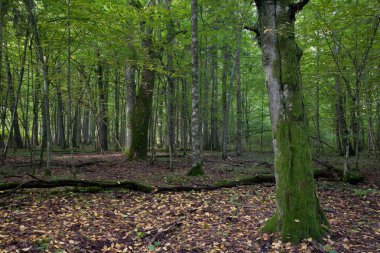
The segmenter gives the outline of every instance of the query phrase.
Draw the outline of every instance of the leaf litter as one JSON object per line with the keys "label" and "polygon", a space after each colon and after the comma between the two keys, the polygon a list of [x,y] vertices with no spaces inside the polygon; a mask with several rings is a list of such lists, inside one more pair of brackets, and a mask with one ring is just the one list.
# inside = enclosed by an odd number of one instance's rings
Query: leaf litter
{"label": "leaf litter", "polygon": [[[271,184],[239,187],[212,191],[190,192],[176,192],[149,194],[119,190],[106,191],[95,193],[78,193],[62,188],[50,190],[44,189],[24,190],[13,195],[0,205],[0,252],[181,252],[312,252],[380,252],[380,192],[378,186],[373,184],[363,184],[355,186],[334,182],[319,181],[318,186],[318,194],[331,226],[330,231],[320,244],[310,238],[304,240],[297,246],[282,241],[278,234],[265,234],[260,231],[260,227],[273,214],[275,207],[275,186]],[[97,164],[93,155],[94,164],[81,168],[78,172],[79,178],[92,178],[106,179],[131,178],[137,181],[160,182],[164,185],[183,185],[204,184],[237,176],[236,172],[246,173],[246,168],[232,170],[228,167],[220,167],[218,163],[205,163],[208,176],[201,178],[188,178],[183,176],[186,170],[176,170],[170,179],[165,163],[148,164],[135,162],[124,164],[117,161],[121,156],[111,156],[112,164],[107,163],[107,157],[101,157],[101,164]],[[55,166],[55,173],[59,175],[65,170],[65,166]],[[177,162],[177,167],[187,168],[189,160],[182,163]]]}
{"label": "leaf litter", "polygon": [[1,207],[0,216],[0,244],[3,252],[380,252],[380,226],[379,222],[380,212],[379,199],[380,195],[378,191],[361,196],[352,191],[347,192],[342,190],[320,188],[319,193],[322,205],[326,211],[331,227],[331,231],[321,244],[309,239],[305,240],[297,246],[282,242],[277,234],[270,235],[261,233],[259,228],[273,212],[275,206],[274,199],[274,186],[265,186],[257,185],[207,192],[190,192],[153,194],[119,191],[104,192],[95,194],[45,190],[31,190],[17,195],[5,206]]}

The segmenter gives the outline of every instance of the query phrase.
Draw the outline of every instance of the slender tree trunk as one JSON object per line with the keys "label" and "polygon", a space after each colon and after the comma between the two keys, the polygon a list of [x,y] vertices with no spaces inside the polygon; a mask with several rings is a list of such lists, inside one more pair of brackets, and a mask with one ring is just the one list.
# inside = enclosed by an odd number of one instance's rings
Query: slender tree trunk
{"label": "slender tree trunk", "polygon": [[84,108],[83,117],[83,125],[82,129],[83,143],[84,145],[88,145],[89,143],[89,122],[90,124],[89,115],[90,117],[89,113],[90,113],[88,108]]}
{"label": "slender tree trunk", "polygon": [[205,174],[204,173],[202,166],[201,141],[200,124],[199,96],[198,69],[198,0],[191,0],[191,50],[192,82],[192,140],[192,147],[193,151],[192,158],[192,167],[188,174],[193,176]]}
{"label": "slender tree trunk", "polygon": [[80,146],[80,139],[78,135],[78,131],[80,131],[80,110],[79,105],[78,103],[75,107],[75,110],[74,117],[72,120],[72,137],[71,135],[72,141],[71,139],[72,147],[76,148]]}
{"label": "slender tree trunk", "polygon": [[[5,58],[6,60],[6,64],[7,80],[10,93],[9,97],[10,103],[10,109],[12,117],[11,120],[11,124],[9,132],[9,137],[3,154],[5,159],[7,151],[8,145],[12,145],[15,148],[22,148],[23,146],[19,124],[19,118],[17,108],[17,103],[16,99],[19,95],[19,90],[18,88],[15,92],[14,86],[14,82],[11,69],[9,57],[7,52],[7,48],[5,46],[6,52]],[[25,59],[22,64],[23,65],[21,68],[23,73],[25,61]],[[20,89],[21,87],[22,80],[19,80]],[[28,38],[26,38],[26,42],[24,43],[27,43]],[[14,93],[17,92],[17,94]]]}
{"label": "slender tree trunk", "polygon": [[[173,155],[175,152],[175,92],[174,77],[173,60],[172,53],[169,48],[173,48],[174,36],[175,36],[174,31],[174,21],[170,18],[166,24],[167,33],[166,36],[166,41],[168,46],[168,50],[166,55],[167,59],[167,68],[168,74],[167,78],[168,84],[168,92],[167,115],[168,131],[169,143],[170,165],[170,169],[173,169],[173,165],[172,163],[173,159]],[[165,2],[166,8],[170,14],[171,0],[166,0]]]}
{"label": "slender tree trunk", "polygon": [[[378,98],[376,100],[376,107],[377,123],[377,135],[376,133],[377,137],[376,140],[377,150],[380,150],[380,100],[378,95]],[[378,92],[377,94],[379,94]]]}
{"label": "slender tree trunk", "polygon": [[135,72],[135,68],[132,64],[128,63],[126,63],[125,73],[126,91],[126,124],[126,133],[125,146],[126,150],[130,150],[132,135],[131,131],[132,123],[131,121],[136,102],[136,91]]}
{"label": "slender tree trunk", "polygon": [[35,147],[39,145],[38,136],[38,132],[39,112],[39,108],[40,88],[40,84],[39,75],[40,74],[36,73],[36,79],[34,83],[33,92],[34,90],[33,99],[33,112],[32,139],[32,143],[33,147]]}
{"label": "slender tree trunk", "polygon": [[[208,64],[209,60],[209,49],[206,49],[205,57],[204,61],[204,65],[203,70],[204,68],[203,85],[203,102],[202,115],[202,139],[203,137],[202,143],[203,149],[208,150],[210,149],[209,142],[209,109],[209,95],[210,97],[209,91],[210,87],[209,70]],[[206,48],[208,47],[207,42],[207,37],[205,46]]]}
{"label": "slender tree trunk", "polygon": [[46,133],[47,155],[47,164],[45,173],[47,176],[51,176],[51,154],[52,150],[51,139],[50,123],[49,92],[49,82],[48,78],[47,65],[46,65],[42,47],[41,44],[37,27],[37,23],[34,14],[33,15],[34,0],[24,0],[29,16],[30,21],[34,32],[35,43],[37,47],[37,53],[40,70],[43,76],[43,92],[44,114],[45,119],[44,124],[44,132]]}
{"label": "slender tree trunk", "polygon": [[238,59],[239,61],[240,49],[241,31],[239,31],[235,53],[234,58],[234,62],[233,67],[231,72],[230,81],[227,93],[225,108],[223,135],[223,143],[222,154],[222,158],[225,159],[227,158],[227,141],[229,126],[229,120],[230,108],[231,100],[232,88],[234,80],[234,76],[237,63]]}
{"label": "slender tree trunk", "polygon": [[[120,119],[120,74],[118,70],[116,70],[115,77],[115,88],[114,93],[115,91],[115,125],[114,123],[115,131],[114,129],[115,136],[115,141],[113,142],[117,143],[120,142]],[[115,145],[116,149],[117,151],[118,149],[118,145]]]}
{"label": "slender tree trunk", "polygon": [[72,95],[71,74],[71,35],[70,10],[71,0],[68,0],[67,5],[67,32],[68,30],[67,39],[67,63],[68,61],[67,70],[67,85],[68,101],[67,122],[67,128],[68,144],[71,154],[73,149],[72,136],[73,123],[72,120]]}
{"label": "slender tree trunk", "polygon": [[3,31],[4,21],[5,11],[6,7],[4,2],[3,4],[3,1],[0,1],[0,98],[2,102],[1,107],[0,113],[1,121],[1,132],[2,130],[0,137],[0,147],[3,149],[5,146],[5,142],[4,144],[5,138],[5,119],[6,97],[7,97],[3,84]]}
{"label": "slender tree trunk", "polygon": [[225,144],[225,138],[224,140],[225,135],[224,130],[227,114],[227,78],[229,63],[229,48],[226,44],[223,48],[223,60],[222,75],[221,79],[222,87],[222,102],[223,116],[222,120],[223,124],[222,135],[222,158],[225,159],[226,157],[225,151],[224,149],[226,148]]}
{"label": "slender tree trunk", "polygon": [[237,114],[236,123],[236,153],[239,157],[243,154],[242,135],[243,130],[242,129],[242,101],[241,86],[240,65],[240,54],[241,53],[237,54],[236,65],[236,116]]}
{"label": "slender tree trunk", "polygon": [[66,146],[65,141],[65,137],[64,118],[64,112],[62,95],[60,83],[59,82],[56,84],[57,100],[57,106],[58,104],[57,113],[57,143],[60,147],[64,149]]}
{"label": "slender tree trunk", "polygon": [[[314,118],[315,116],[316,136],[317,141],[316,145],[316,149],[317,157],[319,157],[322,151],[322,146],[320,128],[320,57],[319,46],[317,46],[316,56],[317,74],[317,79],[315,95],[315,113]],[[319,34],[316,35],[319,37]]]}
{"label": "slender tree trunk", "polygon": [[[102,152],[103,151],[107,151],[108,149],[108,118],[107,114],[108,106],[108,85],[107,80],[104,80],[104,69],[103,64],[100,59],[99,60],[98,63],[97,72],[98,78],[99,100],[99,111],[98,124],[99,146]],[[98,52],[98,59],[99,57],[100,58],[100,54]]]}
{"label": "slender tree trunk", "polygon": [[211,105],[211,123],[210,144],[210,148],[212,151],[216,151],[220,150],[219,138],[218,131],[218,70],[218,63],[217,65],[218,59],[218,50],[215,44],[212,50],[212,61],[211,74],[212,84]]}
{"label": "slender tree trunk", "polygon": [[349,151],[352,150],[351,143],[350,145],[349,139],[349,135],[348,131],[345,117],[345,113],[343,105],[343,98],[341,88],[340,80],[339,76],[336,76],[335,83],[335,89],[337,98],[336,103],[336,119],[337,127],[339,134],[340,135],[336,137],[340,139],[339,140],[340,145],[338,149],[341,153],[339,154],[344,155],[346,148],[346,144],[348,139]]}
{"label": "slender tree trunk", "polygon": [[327,221],[318,200],[316,193],[316,186],[313,174],[308,138],[307,123],[303,100],[300,69],[300,61],[303,51],[296,45],[294,27],[295,15],[308,1],[302,1],[295,5],[289,0],[266,1],[262,0],[255,0],[259,18],[259,33],[265,76],[269,95],[273,137],[273,147],[275,154],[276,200],[276,214],[265,224],[264,231],[269,232],[279,231],[285,241],[298,242],[302,239],[311,237],[321,241]]}
{"label": "slender tree trunk", "polygon": [[[21,134],[18,121],[18,105],[19,99],[21,92],[21,88],[23,80],[25,64],[27,51],[27,47],[29,39],[29,28],[26,33],[23,50],[20,69],[16,94],[13,87],[12,75],[11,75],[9,59],[7,53],[6,57],[7,73],[9,85],[11,93],[10,100],[11,98],[11,104],[10,102],[12,117],[9,137],[4,149],[3,153],[3,157],[2,161],[4,162],[6,158],[8,148],[12,140],[15,148],[23,148],[23,142],[21,138]],[[11,139],[13,135],[13,140]]]}
{"label": "slender tree trunk", "polygon": [[188,148],[188,108],[187,89],[186,80],[184,79],[182,79],[182,107],[181,114],[182,122],[182,126],[181,131],[182,129],[182,148],[185,156]]}

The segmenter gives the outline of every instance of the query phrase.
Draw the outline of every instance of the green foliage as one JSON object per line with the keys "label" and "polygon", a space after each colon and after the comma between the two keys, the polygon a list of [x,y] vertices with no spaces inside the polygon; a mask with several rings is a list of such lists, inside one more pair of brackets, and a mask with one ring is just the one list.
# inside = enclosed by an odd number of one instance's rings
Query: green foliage
{"label": "green foliage", "polygon": [[148,250],[151,251],[155,251],[157,247],[158,247],[162,244],[158,241],[154,242],[154,243],[147,246]]}
{"label": "green foliage", "polygon": [[187,174],[189,176],[203,176],[205,173],[203,169],[201,164],[193,166]]}
{"label": "green foliage", "polygon": [[44,238],[39,238],[33,241],[32,244],[36,246],[39,250],[44,251],[49,249],[50,245],[50,243],[53,239],[49,237],[42,237]]}
{"label": "green foliage", "polygon": [[371,188],[367,189],[359,188],[360,189],[355,189],[354,191],[354,195],[357,196],[365,196],[375,193],[380,192],[376,189],[369,189]]}

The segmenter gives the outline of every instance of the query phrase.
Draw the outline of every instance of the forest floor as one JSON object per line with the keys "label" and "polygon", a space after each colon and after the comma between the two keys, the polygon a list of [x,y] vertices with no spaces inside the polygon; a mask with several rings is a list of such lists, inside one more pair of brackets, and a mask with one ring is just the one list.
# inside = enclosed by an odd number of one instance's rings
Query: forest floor
{"label": "forest floor", "polygon": [[[0,198],[0,252],[330,252],[380,252],[380,164],[376,160],[363,157],[360,161],[361,172],[366,178],[365,182],[355,185],[345,184],[331,178],[318,180],[318,194],[331,226],[331,230],[322,243],[307,239],[297,246],[287,243],[282,243],[277,234],[264,234],[259,230],[264,221],[272,215],[275,207],[275,184],[261,184],[209,191],[156,193],[149,194],[117,189],[91,193],[71,188],[39,189],[22,190],[8,197]],[[69,155],[65,153],[53,156],[53,179],[69,178],[73,165],[77,169],[77,179],[96,180],[129,180],[156,186],[207,185],[226,180],[231,180],[254,175],[272,173],[273,154],[264,152],[247,153],[242,157],[231,156],[226,160],[222,160],[219,155],[208,153],[205,157],[205,166],[206,175],[201,177],[185,176],[191,164],[191,157],[183,156],[174,158],[174,170],[170,170],[167,154],[159,153],[154,161],[126,161],[122,153],[110,152],[102,155],[91,153]],[[6,165],[1,169],[0,182],[23,182],[33,179],[27,175],[33,173],[28,156],[17,155],[8,158]],[[341,166],[342,158],[323,156],[322,160],[327,161],[335,166]],[[37,168],[35,175],[42,178],[43,170]]]}

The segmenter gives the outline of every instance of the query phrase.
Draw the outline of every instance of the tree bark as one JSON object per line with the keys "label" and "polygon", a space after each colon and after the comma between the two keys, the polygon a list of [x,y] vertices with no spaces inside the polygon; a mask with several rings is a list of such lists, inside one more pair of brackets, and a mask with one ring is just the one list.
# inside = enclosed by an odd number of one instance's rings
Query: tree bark
{"label": "tree bark", "polygon": [[[8,140],[3,153],[5,159],[7,151],[9,144],[16,148],[23,148],[23,142],[21,137],[21,133],[19,125],[19,118],[17,109],[17,105],[18,101],[16,101],[16,97],[19,97],[19,89],[17,89],[17,93],[15,94],[14,82],[8,53],[7,51],[7,47],[5,46],[6,53],[5,56],[7,79],[9,90],[10,109],[12,117],[11,119],[11,123]],[[21,79],[19,85],[21,89],[22,80]],[[23,73],[24,66],[21,67]],[[22,64],[23,66],[25,63],[25,59]],[[25,43],[27,43],[28,38],[27,38]],[[24,50],[26,50],[26,45]]]}
{"label": "tree bark", "polygon": [[[141,83],[138,88],[136,99],[136,104],[130,119],[131,121],[131,144],[128,155],[128,159],[133,160],[144,160],[147,158],[148,138],[148,133],[152,110],[152,101],[155,79],[155,71],[152,67],[145,65],[142,72],[141,79]],[[155,51],[153,43],[153,30],[150,25],[144,23],[143,26],[144,37],[142,43],[144,49],[146,54],[146,61],[153,63],[158,57],[158,53]],[[154,5],[156,1],[151,1],[149,5]]]}
{"label": "tree bark", "polygon": [[321,241],[325,227],[328,223],[318,200],[311,162],[311,156],[309,146],[306,116],[304,107],[301,83],[300,62],[302,51],[296,44],[294,26],[296,12],[303,8],[298,8],[300,3],[305,4],[309,1],[302,1],[296,5],[289,0],[267,1],[255,0],[259,18],[259,35],[266,82],[269,94],[273,139],[273,147],[275,154],[276,200],[276,211],[274,215],[265,225],[264,231],[269,232],[279,231],[285,241],[298,242],[304,238],[311,237]]}
{"label": "tree bark", "polygon": [[242,101],[241,86],[240,65],[240,52],[237,56],[236,63],[236,112],[237,116],[236,121],[236,153],[239,157],[243,154],[242,133],[243,133],[242,126]]}
{"label": "tree bark", "polygon": [[45,119],[43,123],[44,128],[44,132],[46,135],[47,159],[46,164],[46,169],[45,174],[50,177],[51,173],[51,156],[52,148],[51,141],[50,118],[49,94],[49,84],[47,66],[44,56],[43,51],[41,44],[37,27],[37,23],[33,12],[34,4],[35,6],[34,0],[24,0],[24,2],[28,12],[30,21],[32,25],[33,31],[34,31],[35,43],[37,47],[37,54],[40,70],[43,76],[43,89],[44,117]]}
{"label": "tree bark", "polygon": [[57,102],[57,107],[58,105],[57,112],[57,143],[60,147],[64,149],[66,147],[65,138],[64,118],[64,112],[62,95],[60,83],[59,82],[56,84]]}
{"label": "tree bark", "polygon": [[203,66],[204,71],[203,78],[203,90],[202,94],[203,98],[202,115],[202,147],[205,151],[210,149],[209,142],[209,109],[210,105],[209,102],[209,98],[210,94],[209,93],[210,87],[209,68],[208,66],[210,50],[206,47],[208,47],[207,42],[207,36],[206,38],[205,51],[204,68]]}
{"label": "tree bark", "polygon": [[227,146],[228,142],[227,141],[229,125],[229,119],[231,100],[232,88],[234,80],[234,76],[237,63],[238,59],[239,61],[240,49],[241,31],[239,31],[237,39],[237,43],[235,52],[234,56],[234,60],[233,67],[231,73],[229,86],[227,91],[227,95],[225,105],[224,118],[223,139],[222,158],[225,159],[227,158]]}
{"label": "tree bark", "polygon": [[[116,70],[115,77],[115,84],[114,82],[115,87],[114,92],[115,92],[114,96],[115,100],[115,108],[114,131],[114,142],[115,144],[120,142],[121,138],[120,137],[120,75],[119,70]],[[116,149],[117,151],[118,149],[118,145],[115,145]]]}
{"label": "tree bark", "polygon": [[131,145],[131,140],[132,136],[131,129],[132,124],[131,119],[135,108],[136,100],[136,93],[135,72],[135,68],[131,63],[127,62],[126,64],[125,71],[126,93],[126,108],[125,106],[126,114],[126,127],[125,142],[125,146],[126,150],[129,150]]}
{"label": "tree bark", "polygon": [[199,75],[198,70],[198,0],[191,0],[191,55],[192,77],[192,116],[191,120],[192,126],[192,167],[188,174],[188,175],[195,176],[204,174],[202,166],[201,134],[200,130],[199,90],[198,75]]}
{"label": "tree bark", "polygon": [[217,45],[214,45],[211,52],[212,56],[211,55],[212,60],[211,73],[212,84],[211,103],[211,124],[210,143],[210,147],[211,151],[216,151],[220,150],[220,147],[218,131],[218,70],[217,72],[218,66],[218,50],[216,46]]}
{"label": "tree bark", "polygon": [[89,119],[90,113],[88,108],[84,108],[83,117],[83,125],[82,129],[83,143],[84,145],[88,145],[89,143]]}
{"label": "tree bark", "polygon": [[184,79],[182,79],[182,106],[181,110],[182,126],[181,130],[182,142],[182,147],[184,154],[186,154],[188,147],[188,108],[187,89],[186,80]]}
{"label": "tree bark", "polygon": [[[168,74],[167,78],[168,84],[168,92],[167,96],[168,100],[167,107],[167,118],[168,128],[169,146],[170,162],[169,166],[171,170],[173,167],[172,163],[173,159],[173,155],[175,152],[175,90],[174,79],[173,58],[171,48],[173,47],[174,37],[175,36],[174,25],[172,18],[170,18],[166,24],[167,33],[166,36],[166,42],[168,47],[166,56],[167,58],[167,68]],[[165,0],[165,6],[171,16],[170,9],[171,4],[171,0]]]}
{"label": "tree bark", "polygon": [[99,146],[102,152],[103,151],[107,151],[108,149],[108,118],[107,114],[108,106],[108,85],[106,80],[104,80],[104,68],[103,63],[102,63],[100,58],[100,54],[98,52],[98,64],[97,71],[98,79],[99,101],[99,109],[98,124]]}

